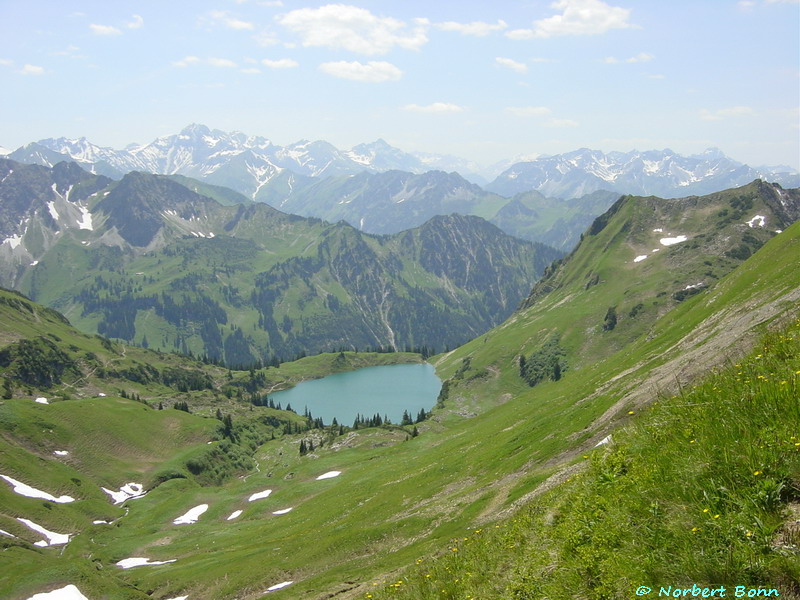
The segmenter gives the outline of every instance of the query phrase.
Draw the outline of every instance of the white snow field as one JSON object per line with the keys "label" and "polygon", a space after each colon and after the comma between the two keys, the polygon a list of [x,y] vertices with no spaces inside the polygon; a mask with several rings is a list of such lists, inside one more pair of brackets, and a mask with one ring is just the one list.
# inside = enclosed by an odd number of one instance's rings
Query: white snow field
{"label": "white snow field", "polygon": [[59,497],[55,497],[48,493],[37,489],[5,475],[0,475],[0,478],[4,479],[13,486],[13,491],[18,494],[28,497],[43,499],[59,503],[68,503],[76,501],[75,499],[69,496],[63,495]]}
{"label": "white snow field", "polygon": [[122,486],[122,487],[116,492],[103,487],[101,489],[109,495],[110,495],[114,503],[115,504],[119,504],[130,498],[137,498],[144,495],[142,484],[130,482]]}
{"label": "white snow field", "polygon": [[192,524],[196,522],[202,514],[208,510],[209,506],[208,504],[201,504],[191,509],[183,515],[177,518],[172,523],[176,525],[188,524]]}
{"label": "white snow field", "polygon": [[341,471],[329,471],[317,477],[316,480],[320,480],[332,478],[339,476],[341,473]]}
{"label": "white snow field", "polygon": [[176,562],[177,559],[173,559],[164,561],[150,561],[150,559],[142,557],[132,557],[130,558],[121,560],[116,563],[116,565],[124,569],[134,568],[140,566],[150,566],[161,565],[169,563]]}
{"label": "white snow field", "polygon": [[265,591],[270,592],[275,591],[292,584],[294,582],[292,581],[285,581],[280,583],[279,583],[272,586],[266,589],[268,590]]}
{"label": "white snow field", "polygon": [[286,514],[294,509],[292,508],[294,507],[289,507],[289,508],[273,511],[272,515],[281,515]]}
{"label": "white snow field", "polygon": [[62,588],[48,592],[38,593],[27,599],[30,600],[90,600],[85,596],[83,595],[75,585],[70,584]]}
{"label": "white snow field", "polygon": [[682,242],[687,241],[688,237],[685,235],[677,235],[679,236],[660,238],[660,243],[665,246],[669,246],[677,244]]}
{"label": "white snow field", "polygon": [[27,519],[17,518],[17,520],[21,522],[31,529],[43,535],[47,538],[47,541],[43,540],[35,543],[34,545],[41,547],[56,545],[62,545],[69,542],[70,534],[61,534],[50,531],[39,525]]}
{"label": "white snow field", "polygon": [[236,510],[229,516],[228,516],[226,520],[233,520],[237,518],[241,515],[243,511],[241,510]]}
{"label": "white snow field", "polygon": [[268,489],[261,492],[258,492],[251,495],[247,501],[252,502],[256,500],[268,497],[272,492],[272,489]]}

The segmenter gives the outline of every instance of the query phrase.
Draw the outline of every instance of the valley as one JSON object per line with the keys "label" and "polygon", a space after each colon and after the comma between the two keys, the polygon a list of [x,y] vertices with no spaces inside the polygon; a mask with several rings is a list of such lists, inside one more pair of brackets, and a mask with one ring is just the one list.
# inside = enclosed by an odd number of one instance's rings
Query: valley
{"label": "valley", "polygon": [[[796,383],[795,321],[800,307],[798,191],[758,181],[736,189],[672,200],[625,195],[587,226],[569,256],[550,256],[537,273],[509,276],[501,264],[531,265],[531,255],[475,217],[438,217],[414,231],[372,237],[348,226],[287,216],[262,205],[223,206],[171,180],[136,174],[114,184],[87,178],[73,217],[51,196],[21,209],[8,223],[31,219],[17,246],[1,246],[22,289],[68,316],[81,333],[56,312],[8,291],[0,293],[0,367],[5,393],[0,409],[2,567],[0,595],[26,600],[36,593],[76,585],[87,598],[222,598],[505,597],[541,597],[543,588],[556,595],[580,581],[586,598],[621,597],[640,585],[680,576],[717,582],[747,575],[752,582],[792,587],[797,554],[781,559],[767,530],[784,527],[785,512],[797,494],[797,455],[787,440],[800,422],[796,413],[780,407],[780,431],[756,431],[754,440],[776,439],[787,448],[745,464],[786,490],[747,518],[772,524],[761,529],[743,521],[770,567],[745,562],[726,572],[724,555],[713,554],[726,537],[691,538],[705,555],[705,570],[668,571],[664,554],[648,554],[652,566],[634,572],[598,558],[606,539],[582,526],[582,503],[608,503],[602,482],[592,499],[583,495],[595,473],[629,490],[618,460],[638,463],[639,449],[623,460],[629,428],[650,427],[643,446],[678,428],[683,445],[694,439],[709,452],[718,445],[703,442],[719,408],[694,417],[695,429],[660,424],[675,409],[649,407],[688,389],[700,376],[726,364],[757,364],[747,353],[764,334],[788,339],[768,344],[779,393]],[[298,307],[314,288],[346,305],[431,291],[438,277],[445,287],[429,297],[461,302],[465,323],[498,311],[505,295],[508,316],[471,333],[453,320],[441,330],[462,332],[470,340],[425,339],[425,353],[364,352],[370,345],[419,350],[420,338],[376,338],[357,350],[336,337],[330,353],[272,362],[264,347],[247,341],[250,359],[240,371],[212,358],[234,363],[236,331],[254,340],[263,306],[288,306],[290,327],[312,315]],[[269,405],[270,393],[305,379],[369,365],[418,362],[427,357],[444,383],[434,407],[415,423],[338,427]],[[186,348],[203,361],[175,353],[167,324],[168,290],[194,319],[225,306],[223,353],[212,357],[204,335],[186,336]],[[538,540],[568,575],[560,581],[529,540]],[[386,265],[393,265],[406,291],[386,294]],[[528,277],[528,287],[512,301],[500,282]],[[589,562],[570,563],[574,531]],[[134,335],[96,336],[102,322]],[[47,202],[56,202],[58,229],[35,215],[51,214]],[[712,495],[715,474],[692,489]],[[80,229],[81,206],[91,214],[92,230]],[[43,180],[38,189],[65,194],[56,181]],[[728,500],[715,500],[714,513],[728,516]],[[20,518],[68,539],[43,536]],[[190,332],[191,319],[183,316],[174,332]],[[114,500],[123,487],[140,498]],[[548,527],[554,510],[565,532]],[[385,311],[392,332],[403,330]],[[484,293],[471,302],[462,290]],[[745,500],[756,490],[739,484]],[[25,485],[43,494],[20,495]],[[753,416],[777,423],[774,413]],[[242,291],[255,272],[256,287]],[[609,511],[613,522],[629,517]],[[684,551],[664,544],[665,553]]]}

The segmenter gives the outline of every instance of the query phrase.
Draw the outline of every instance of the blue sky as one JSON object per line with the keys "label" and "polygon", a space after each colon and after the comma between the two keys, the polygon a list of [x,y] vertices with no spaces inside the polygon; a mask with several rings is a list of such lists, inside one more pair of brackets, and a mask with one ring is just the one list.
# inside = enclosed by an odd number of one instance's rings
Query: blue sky
{"label": "blue sky", "polygon": [[519,155],[555,154],[583,147],[620,151],[670,148],[686,155],[714,146],[750,165],[783,164],[800,169],[800,2],[784,0],[568,0],[391,2],[374,0],[332,3],[285,0],[226,0],[110,2],[0,1],[0,145],[10,149],[44,137],[86,137],[96,144],[120,148],[132,142],[146,143],[196,122],[219,129],[263,136],[282,146],[301,139],[324,139],[343,149],[380,138],[404,150],[455,154],[486,165]]}

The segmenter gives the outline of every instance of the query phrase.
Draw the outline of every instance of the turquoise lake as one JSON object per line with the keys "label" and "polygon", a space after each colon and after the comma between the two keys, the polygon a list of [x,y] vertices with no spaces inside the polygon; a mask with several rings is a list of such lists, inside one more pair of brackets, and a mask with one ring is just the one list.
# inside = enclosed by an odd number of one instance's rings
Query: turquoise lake
{"label": "turquoise lake", "polygon": [[285,408],[290,405],[295,412],[302,415],[307,407],[314,418],[321,417],[326,425],[330,425],[334,416],[340,424],[351,425],[359,413],[368,419],[376,414],[388,416],[394,424],[400,424],[404,410],[414,419],[421,409],[430,410],[435,404],[442,385],[431,364],[423,363],[370,367],[348,372],[331,375],[320,379],[304,381],[291,389],[270,394],[270,398]]}

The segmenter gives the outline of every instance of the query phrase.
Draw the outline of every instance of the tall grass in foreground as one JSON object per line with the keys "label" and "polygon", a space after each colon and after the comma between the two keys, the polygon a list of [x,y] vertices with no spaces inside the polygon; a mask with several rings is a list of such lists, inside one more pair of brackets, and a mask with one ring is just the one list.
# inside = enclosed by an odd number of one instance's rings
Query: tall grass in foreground
{"label": "tall grass in foreground", "polygon": [[613,444],[592,450],[585,470],[534,501],[512,519],[468,531],[435,558],[421,559],[398,580],[374,583],[366,598],[451,599],[518,599],[541,598],[631,599],[639,586],[655,588],[647,597],[656,597],[660,586],[707,587],[726,586],[731,597],[734,586],[776,587],[782,597],[800,597],[800,491],[800,319],[777,333],[770,333],[748,358],[709,375],[701,384],[678,395],[658,401],[626,429],[615,434]]}

